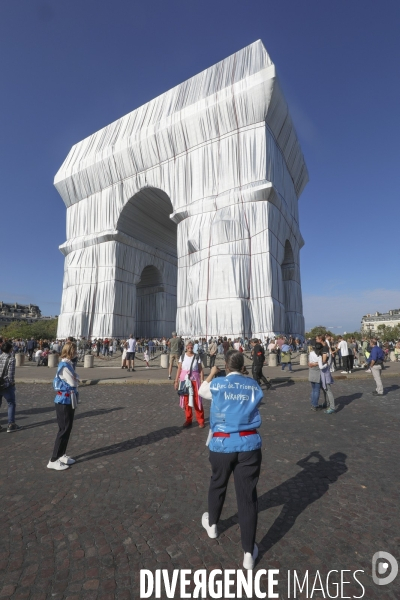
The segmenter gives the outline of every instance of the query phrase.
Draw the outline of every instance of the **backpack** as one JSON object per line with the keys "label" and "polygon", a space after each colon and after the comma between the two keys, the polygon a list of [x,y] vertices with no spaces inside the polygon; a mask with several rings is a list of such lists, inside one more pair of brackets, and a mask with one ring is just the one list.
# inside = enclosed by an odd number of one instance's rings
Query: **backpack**
{"label": "backpack", "polygon": [[11,358],[12,357],[8,356],[5,363],[2,373],[0,377],[0,391],[7,389],[9,386],[9,384],[5,382],[6,378],[6,374],[8,370],[8,366]]}

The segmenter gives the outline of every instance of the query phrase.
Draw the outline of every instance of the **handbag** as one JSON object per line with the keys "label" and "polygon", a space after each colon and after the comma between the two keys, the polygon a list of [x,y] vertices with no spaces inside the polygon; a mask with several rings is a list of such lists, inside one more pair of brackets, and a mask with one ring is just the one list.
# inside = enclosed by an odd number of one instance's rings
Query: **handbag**
{"label": "handbag", "polygon": [[187,393],[186,381],[184,380],[185,381],[180,381],[179,384],[177,392],[178,395],[181,396],[187,395],[188,391]]}
{"label": "handbag", "polygon": [[[187,389],[186,382],[185,380],[179,382],[177,393],[180,396],[188,395],[188,391]],[[194,361],[197,357],[196,353],[193,357],[190,368],[189,373],[189,380],[192,374],[192,369],[194,362]]]}

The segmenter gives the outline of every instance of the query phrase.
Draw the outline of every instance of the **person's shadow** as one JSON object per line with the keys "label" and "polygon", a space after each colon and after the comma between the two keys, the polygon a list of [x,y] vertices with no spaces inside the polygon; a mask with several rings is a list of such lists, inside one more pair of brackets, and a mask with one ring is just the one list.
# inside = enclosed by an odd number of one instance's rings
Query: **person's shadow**
{"label": "person's shadow", "polygon": [[[310,505],[321,498],[328,490],[330,485],[336,482],[338,478],[348,470],[345,463],[347,455],[339,452],[331,455],[326,461],[319,451],[314,451],[297,463],[303,470],[281,484],[259,497],[258,502],[258,512],[282,505],[282,510],[258,545],[259,549],[259,559],[286,535],[290,531],[299,515]],[[237,514],[225,520],[220,520],[218,524],[218,531],[222,533],[238,521]]]}
{"label": "person's shadow", "polygon": [[98,448],[83,453],[74,457],[79,463],[107,456],[113,455],[132,450],[132,449],[152,444],[160,441],[165,438],[172,437],[179,435],[184,431],[182,427],[172,426],[160,429],[138,437],[122,441],[111,445]]}
{"label": "person's shadow", "polygon": [[290,531],[299,515],[309,506],[322,497],[328,490],[331,484],[335,483],[348,469],[345,462],[348,455],[340,452],[331,455],[326,461],[319,451],[314,451],[297,463],[303,470],[259,498],[259,512],[282,504],[281,512],[262,539],[259,545],[259,557],[266,553]]}
{"label": "person's shadow", "polygon": [[[115,407],[108,409],[104,409],[100,408],[84,412],[80,412],[74,417],[74,421],[90,417],[102,416],[115,411],[123,410],[123,407]],[[23,426],[23,429],[26,430],[51,424],[58,422],[55,413],[54,416],[47,420],[26,425]],[[24,410],[26,411],[21,411],[21,414],[31,414],[35,411]],[[54,410],[48,409],[46,409],[48,413],[54,413]],[[22,419],[26,419],[28,417],[22,417]],[[18,413],[17,416],[18,417],[20,413]]]}
{"label": "person's shadow", "polygon": [[363,394],[359,392],[346,396],[342,396],[335,398],[336,408],[336,413],[340,412],[345,407],[351,404],[353,401],[358,399],[362,397],[364,395]]}

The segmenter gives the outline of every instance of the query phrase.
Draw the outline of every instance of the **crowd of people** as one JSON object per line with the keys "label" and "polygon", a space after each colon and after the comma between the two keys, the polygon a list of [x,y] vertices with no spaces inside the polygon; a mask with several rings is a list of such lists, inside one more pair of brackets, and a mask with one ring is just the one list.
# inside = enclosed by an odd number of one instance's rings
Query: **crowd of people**
{"label": "crowd of people", "polygon": [[[79,403],[79,377],[75,371],[79,350],[114,353],[118,347],[122,355],[122,367],[133,371],[136,352],[141,348],[148,369],[152,348],[158,348],[170,355],[168,376],[171,380],[173,365],[177,364],[174,386],[185,415],[184,428],[191,427],[194,414],[201,430],[205,427],[204,399],[211,401],[208,439],[209,457],[212,472],[208,496],[208,511],[202,515],[201,523],[210,538],[218,538],[218,527],[230,475],[234,475],[243,553],[243,568],[253,569],[259,551],[255,542],[258,510],[257,487],[262,457],[262,441],[258,432],[261,422],[258,407],[264,395],[263,386],[268,390],[272,383],[263,375],[266,353],[275,354],[282,369],[292,370],[292,353],[308,351],[309,380],[311,384],[311,408],[314,412],[324,408],[326,414],[334,414],[336,410],[332,386],[334,382],[332,375],[338,365],[346,374],[357,368],[364,368],[373,375],[376,385],[375,396],[382,396],[384,392],[381,375],[386,356],[385,351],[376,339],[357,341],[353,338],[346,340],[341,336],[320,335],[304,341],[283,336],[266,340],[219,337],[207,339],[185,340],[173,331],[171,339],[136,340],[133,334],[126,340],[98,339],[88,343],[83,337],[77,342],[72,338],[65,340],[0,340],[0,408],[4,397],[8,405],[8,419],[7,432],[16,432],[20,427],[16,424],[15,371],[15,353],[24,352],[32,359],[40,351],[39,359],[43,360],[43,353],[52,352],[61,355],[53,383],[58,430],[47,468],[58,471],[68,470],[76,461],[67,454],[76,409]],[[251,378],[244,359],[246,351],[250,353],[252,365]],[[210,356],[210,371],[207,377],[204,372],[204,355]],[[215,364],[217,354],[223,355],[224,369],[218,368]],[[400,352],[400,342],[394,346],[398,358]],[[321,389],[324,396],[324,404],[319,404]]]}

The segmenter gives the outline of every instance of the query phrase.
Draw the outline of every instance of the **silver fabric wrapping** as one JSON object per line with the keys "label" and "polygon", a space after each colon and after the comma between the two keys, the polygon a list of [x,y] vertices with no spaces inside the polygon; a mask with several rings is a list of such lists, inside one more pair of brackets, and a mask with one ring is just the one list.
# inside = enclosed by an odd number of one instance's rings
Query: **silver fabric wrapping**
{"label": "silver fabric wrapping", "polygon": [[298,199],[308,180],[307,169],[274,66],[261,41],[257,41],[111,124],[74,146],[55,177],[55,184],[67,207],[67,240],[60,248],[65,256],[64,284],[58,335],[113,336],[124,337],[130,334],[155,336],[170,335],[175,328],[183,336],[229,335],[260,336],[282,333],[302,335],[304,331],[301,290],[299,252],[304,242],[299,230]]}

